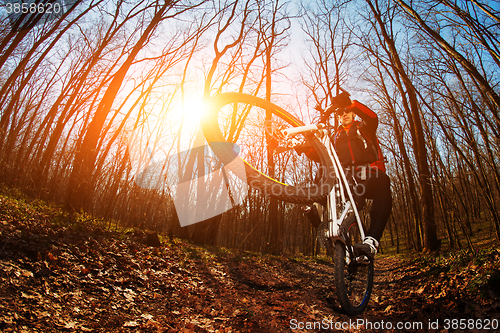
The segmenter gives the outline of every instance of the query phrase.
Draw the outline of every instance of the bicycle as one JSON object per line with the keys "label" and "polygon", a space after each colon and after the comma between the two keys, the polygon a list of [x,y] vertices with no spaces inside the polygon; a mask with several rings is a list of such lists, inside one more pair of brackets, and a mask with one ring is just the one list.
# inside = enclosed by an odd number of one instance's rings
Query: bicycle
{"label": "bicycle", "polygon": [[[206,140],[215,154],[225,166],[239,157],[244,163],[231,163],[236,166],[230,171],[240,178],[245,179],[251,187],[256,188],[266,194],[287,202],[303,204],[315,203],[315,208],[327,207],[320,216],[319,227],[320,240],[327,249],[327,253],[333,253],[334,273],[336,292],[343,310],[350,315],[361,314],[367,307],[373,286],[374,260],[358,252],[355,245],[363,240],[365,235],[363,224],[351,186],[333,146],[325,124],[307,125],[277,105],[255,96],[239,93],[222,93],[211,98],[208,102],[208,110],[201,123]],[[298,148],[311,147],[316,153],[317,163],[297,152]]]}

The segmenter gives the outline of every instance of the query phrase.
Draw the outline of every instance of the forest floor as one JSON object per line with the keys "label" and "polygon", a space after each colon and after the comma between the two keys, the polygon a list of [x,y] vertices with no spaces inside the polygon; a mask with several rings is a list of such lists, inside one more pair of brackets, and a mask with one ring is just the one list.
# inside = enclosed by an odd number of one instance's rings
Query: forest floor
{"label": "forest floor", "polygon": [[94,222],[71,220],[57,208],[38,201],[29,201],[0,194],[0,331],[7,332],[291,332],[342,331],[350,332],[479,331],[480,325],[492,333],[500,327],[500,247],[490,247],[472,254],[465,251],[440,255],[417,255],[402,257],[378,255],[376,263],[375,284],[369,306],[361,316],[350,317],[342,313],[332,285],[333,269],[327,257],[274,256],[216,248],[199,247],[179,240],[165,241],[158,247],[146,246],[142,236],[107,231]]}

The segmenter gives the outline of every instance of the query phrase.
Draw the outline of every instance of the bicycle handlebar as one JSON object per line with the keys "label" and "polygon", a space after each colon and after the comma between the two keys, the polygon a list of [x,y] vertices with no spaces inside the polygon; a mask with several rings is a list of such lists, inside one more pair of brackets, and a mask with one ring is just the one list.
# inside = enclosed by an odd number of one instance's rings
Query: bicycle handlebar
{"label": "bicycle handlebar", "polygon": [[326,126],[324,124],[320,124],[314,125],[316,124],[310,124],[312,125],[308,125],[302,126],[289,128],[282,131],[282,133],[286,136],[291,136],[303,133],[315,131],[322,129]]}

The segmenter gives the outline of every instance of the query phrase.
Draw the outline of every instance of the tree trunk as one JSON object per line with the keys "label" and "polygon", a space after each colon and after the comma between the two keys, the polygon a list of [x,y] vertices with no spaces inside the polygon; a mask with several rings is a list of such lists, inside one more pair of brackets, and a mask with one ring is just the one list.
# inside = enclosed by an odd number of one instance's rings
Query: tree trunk
{"label": "tree trunk", "polygon": [[113,103],[125,78],[125,76],[137,55],[146,43],[157,26],[163,19],[163,15],[170,6],[169,1],[166,1],[164,5],[157,11],[138,41],[134,46],[126,60],[115,74],[99,104],[88,128],[80,148],[74,159],[72,172],[69,179],[67,192],[66,207],[71,210],[76,211],[81,209],[90,210],[92,205],[94,191],[92,179],[93,179],[94,167],[98,153],[96,150],[98,141],[105,122],[106,118],[111,110]]}
{"label": "tree trunk", "polygon": [[401,94],[405,102],[405,107],[411,120],[412,130],[413,144],[418,171],[418,176],[422,201],[422,217],[424,228],[424,236],[425,234],[424,244],[426,248],[432,251],[438,250],[440,246],[440,242],[437,237],[437,226],[434,214],[434,198],[429,167],[427,157],[424,134],[422,128],[420,113],[416,90],[407,74],[401,61],[394,41],[387,32],[385,24],[382,20],[377,1],[373,4],[371,0],[366,0],[371,9],[378,24],[389,53],[392,59],[394,68],[402,80],[406,91],[401,90]]}

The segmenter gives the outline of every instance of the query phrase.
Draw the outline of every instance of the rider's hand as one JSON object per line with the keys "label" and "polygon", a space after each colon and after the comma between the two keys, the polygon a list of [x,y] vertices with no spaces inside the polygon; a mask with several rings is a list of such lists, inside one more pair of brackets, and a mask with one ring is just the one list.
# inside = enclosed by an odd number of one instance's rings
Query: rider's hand
{"label": "rider's hand", "polygon": [[311,147],[309,146],[297,146],[295,147],[294,148],[294,149],[297,153],[299,155],[305,154],[310,151]]}
{"label": "rider's hand", "polygon": [[326,109],[325,112],[328,116],[328,117],[333,113],[334,113],[337,108],[337,107],[335,104],[331,106]]}
{"label": "rider's hand", "polygon": [[326,118],[329,118],[332,113],[336,113],[344,109],[352,104],[352,102],[349,96],[349,93],[345,92],[342,92],[342,93],[335,97],[332,102],[333,102],[331,106],[326,109],[323,114]]}

